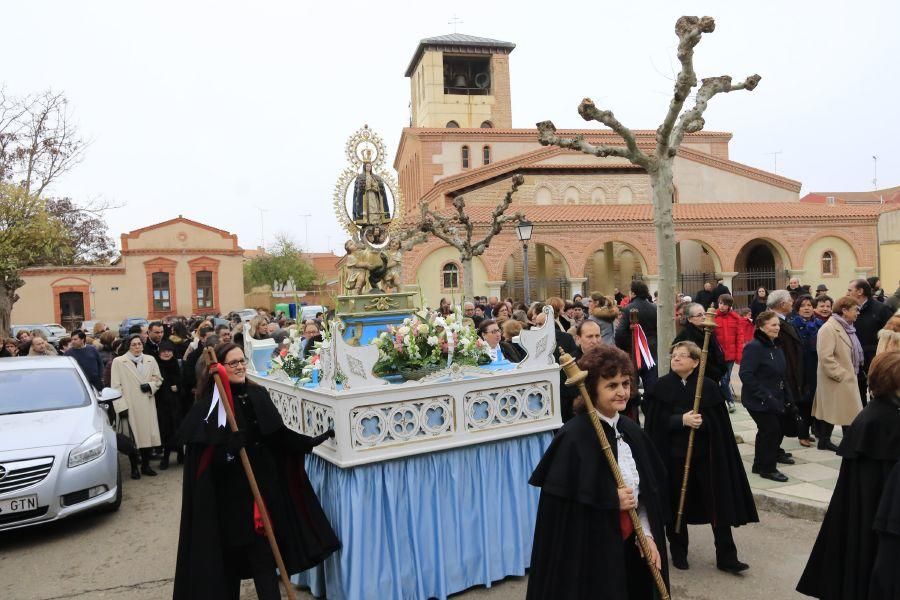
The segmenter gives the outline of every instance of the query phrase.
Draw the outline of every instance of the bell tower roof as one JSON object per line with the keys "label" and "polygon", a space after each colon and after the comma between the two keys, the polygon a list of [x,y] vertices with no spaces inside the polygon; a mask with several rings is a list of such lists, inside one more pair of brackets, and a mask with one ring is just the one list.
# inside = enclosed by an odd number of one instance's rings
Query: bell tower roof
{"label": "bell tower roof", "polygon": [[411,77],[417,65],[426,49],[432,49],[458,53],[479,53],[486,54],[499,53],[508,54],[516,47],[514,43],[487,38],[457,33],[421,39],[405,73],[405,77]]}

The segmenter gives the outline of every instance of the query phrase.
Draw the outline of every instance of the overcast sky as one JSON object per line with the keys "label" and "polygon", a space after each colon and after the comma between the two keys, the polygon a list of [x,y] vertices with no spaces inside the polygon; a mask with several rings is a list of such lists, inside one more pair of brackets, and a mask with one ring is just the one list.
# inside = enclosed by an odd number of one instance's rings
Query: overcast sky
{"label": "overcast sky", "polygon": [[124,206],[107,216],[112,235],[181,215],[238,233],[240,244],[248,249],[260,244],[260,208],[264,208],[265,240],[285,231],[301,244],[314,250],[340,249],[344,236],[331,213],[333,183],[345,165],[344,146],[347,137],[365,122],[382,134],[392,159],[403,126],[408,124],[409,83],[403,74],[420,38],[454,32],[448,20],[459,17],[458,32],[517,43],[511,58],[513,126],[532,127],[539,120],[552,119],[558,127],[585,127],[575,108],[588,95],[633,129],[656,129],[668,103],[676,64],[674,22],[682,14],[712,15],[718,26],[696,49],[695,64],[699,77],[729,74],[740,80],[756,71],[763,79],[757,90],[715,97],[706,115],[706,129],[732,131],[731,159],[771,171],[777,151],[777,173],[802,181],[804,192],[872,190],[873,155],[878,155],[878,187],[900,185],[900,136],[898,75],[900,3],[816,1],[696,2],[649,1],[625,3],[600,1],[508,2],[325,2],[77,1],[3,1],[4,50],[0,80],[10,94],[24,94],[50,88],[66,93],[82,134],[92,141],[84,160],[50,191],[79,200],[99,197]]}

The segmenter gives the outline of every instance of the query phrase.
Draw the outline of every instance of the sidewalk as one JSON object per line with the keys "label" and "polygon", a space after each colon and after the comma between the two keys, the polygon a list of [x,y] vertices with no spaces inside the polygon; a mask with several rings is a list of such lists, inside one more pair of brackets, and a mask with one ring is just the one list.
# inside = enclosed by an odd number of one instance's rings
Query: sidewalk
{"label": "sidewalk", "polygon": [[[822,521],[837,480],[841,459],[834,452],[802,447],[796,438],[785,438],[781,447],[793,455],[796,465],[779,465],[779,470],[789,477],[786,483],[773,482],[751,473],[756,429],[755,423],[741,404],[737,403],[735,412],[730,415],[733,427],[750,485],[759,509],[772,510],[789,516]],[[740,397],[740,381],[735,371],[732,378],[732,384],[736,399]],[[839,446],[842,436],[841,427],[836,427],[831,439]]]}

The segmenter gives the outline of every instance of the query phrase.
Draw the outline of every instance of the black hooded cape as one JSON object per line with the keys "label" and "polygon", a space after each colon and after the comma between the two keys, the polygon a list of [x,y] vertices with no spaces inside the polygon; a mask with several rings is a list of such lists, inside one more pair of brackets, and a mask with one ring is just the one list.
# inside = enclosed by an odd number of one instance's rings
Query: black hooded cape
{"label": "black hooded cape", "polygon": [[900,461],[892,470],[884,488],[873,528],[878,532],[878,549],[872,570],[869,593],[869,600],[900,600],[900,569],[898,569],[898,557],[900,557]]}
{"label": "black hooded cape", "polygon": [[[619,499],[614,479],[588,415],[581,413],[572,418],[559,430],[528,482],[542,488],[536,522],[527,595],[528,600],[560,599],[573,600],[583,599],[629,600],[623,545],[619,522]],[[638,424],[627,418],[619,418],[617,427],[631,448],[640,476],[639,504],[646,508],[651,530],[661,556],[662,574],[668,586],[668,566],[664,533],[666,500],[662,483],[665,479],[663,467],[651,443]],[[613,429],[604,422],[603,426],[615,454],[617,449]],[[646,577],[652,581],[649,570],[645,570]]]}
{"label": "black hooded cape", "polygon": [[[704,424],[696,431],[684,511],[685,523],[738,526],[759,521],[752,493],[736,443],[730,419],[719,386],[709,378],[704,378],[700,409]],[[645,430],[659,452],[668,474],[668,488],[671,514],[677,514],[689,433],[689,429],[682,425],[682,415],[692,409],[699,374],[695,370],[683,385],[681,377],[672,372],[660,378],[654,388],[645,423]]]}
{"label": "black hooded cape", "polygon": [[[900,457],[900,410],[887,398],[874,398],[853,421],[841,444],[838,452],[843,458],[837,482],[824,520],[803,574],[797,586],[797,591],[816,598],[834,600],[856,600],[869,598],[869,579],[878,549],[878,539],[872,527],[888,475]],[[897,555],[893,555],[892,570],[897,571]]]}
{"label": "black hooded cape", "polygon": [[[217,427],[215,410],[206,423],[210,400],[195,402],[184,422],[180,434],[187,446],[183,483],[182,513],[173,600],[217,600],[228,597],[226,571],[243,579],[252,578],[249,560],[237,565],[224,559],[226,554],[234,556],[234,550],[253,546],[258,533],[254,530],[252,494],[237,452],[231,453],[226,445],[232,434],[225,429]],[[245,447],[272,522],[279,548],[289,574],[294,574],[320,563],[340,546],[307,478],[302,457],[323,439],[297,434],[286,427],[265,388],[248,382],[242,385],[232,384],[236,421],[245,438]]]}

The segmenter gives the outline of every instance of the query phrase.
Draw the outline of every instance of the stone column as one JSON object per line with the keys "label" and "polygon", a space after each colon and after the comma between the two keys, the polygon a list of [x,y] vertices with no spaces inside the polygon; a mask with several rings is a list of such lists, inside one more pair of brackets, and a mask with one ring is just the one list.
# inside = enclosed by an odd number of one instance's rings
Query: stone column
{"label": "stone column", "polygon": [[[647,285],[652,298],[654,292],[658,291],[659,287],[659,275],[644,275],[643,280]],[[623,293],[627,293],[628,290],[623,290]]]}
{"label": "stone column", "polygon": [[[605,272],[603,281],[599,288],[604,294],[612,294],[614,287],[621,287],[614,279],[614,249],[613,242],[606,242],[603,247],[604,259],[604,266]],[[622,292],[627,294],[627,289]],[[625,285],[629,283],[627,281]]]}
{"label": "stone column", "polygon": [[586,277],[567,277],[570,288],[569,293],[569,300],[576,294],[586,295],[583,289],[584,283],[586,283],[587,279]]}
{"label": "stone column", "polygon": [[546,283],[547,279],[546,264],[546,247],[542,244],[535,244],[536,274],[537,281],[531,282],[532,302],[536,299],[542,302],[547,299],[547,290]]}
{"label": "stone column", "polygon": [[487,294],[488,298],[492,297],[502,298],[501,294],[502,286],[506,284],[506,280],[498,280],[496,281],[486,281],[484,282],[488,289],[488,293]]}

